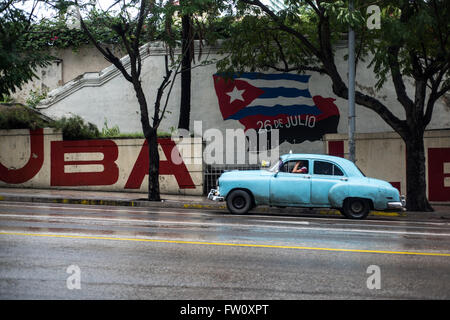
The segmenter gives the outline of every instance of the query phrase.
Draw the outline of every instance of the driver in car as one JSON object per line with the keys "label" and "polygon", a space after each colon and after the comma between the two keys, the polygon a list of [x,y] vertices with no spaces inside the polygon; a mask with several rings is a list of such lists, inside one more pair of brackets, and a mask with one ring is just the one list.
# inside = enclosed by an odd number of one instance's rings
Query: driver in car
{"label": "driver in car", "polygon": [[308,171],[307,167],[303,166],[303,165],[302,161],[298,161],[294,167],[292,171],[292,173],[300,173],[304,174],[309,172]]}

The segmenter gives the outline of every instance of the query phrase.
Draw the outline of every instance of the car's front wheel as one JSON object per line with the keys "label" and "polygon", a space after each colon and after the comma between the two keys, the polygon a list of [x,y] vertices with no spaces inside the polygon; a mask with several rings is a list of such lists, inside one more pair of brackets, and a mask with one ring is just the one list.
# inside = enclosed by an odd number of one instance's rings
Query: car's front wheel
{"label": "car's front wheel", "polygon": [[233,190],[227,197],[227,207],[230,212],[234,214],[246,214],[252,207],[252,199],[249,193],[243,190]]}
{"label": "car's front wheel", "polygon": [[365,219],[369,213],[370,211],[370,205],[369,201],[365,199],[355,198],[349,198],[344,201],[344,204],[342,209],[341,212],[346,218],[353,219]]}

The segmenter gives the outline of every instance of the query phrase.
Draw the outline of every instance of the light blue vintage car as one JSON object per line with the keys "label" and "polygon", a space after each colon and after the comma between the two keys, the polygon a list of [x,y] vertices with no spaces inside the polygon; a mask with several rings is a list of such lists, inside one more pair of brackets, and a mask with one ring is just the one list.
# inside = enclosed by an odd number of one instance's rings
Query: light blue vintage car
{"label": "light blue vintage car", "polygon": [[343,158],[325,155],[307,154],[288,154],[280,157],[280,159],[272,168],[265,170],[234,171],[224,172],[218,180],[217,189],[212,189],[208,195],[209,200],[220,201],[226,201],[228,210],[235,214],[244,214],[258,205],[265,205],[282,207],[337,208],[346,218],[359,219],[365,219],[371,210],[389,210],[398,211],[405,210],[405,198],[389,183],[385,181],[367,177],[360,171],[354,163]]}

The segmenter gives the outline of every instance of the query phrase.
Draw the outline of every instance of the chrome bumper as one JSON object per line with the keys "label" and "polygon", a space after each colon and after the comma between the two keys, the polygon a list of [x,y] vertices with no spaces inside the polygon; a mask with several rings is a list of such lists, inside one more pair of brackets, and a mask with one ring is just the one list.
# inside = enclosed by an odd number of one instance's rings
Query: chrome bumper
{"label": "chrome bumper", "polygon": [[216,201],[221,202],[219,201],[224,201],[224,197],[221,197],[218,190],[214,189],[211,189],[208,195],[208,199],[214,201]]}
{"label": "chrome bumper", "polygon": [[389,209],[402,211],[406,211],[406,203],[405,196],[401,196],[399,202],[388,202],[387,204],[387,208]]}

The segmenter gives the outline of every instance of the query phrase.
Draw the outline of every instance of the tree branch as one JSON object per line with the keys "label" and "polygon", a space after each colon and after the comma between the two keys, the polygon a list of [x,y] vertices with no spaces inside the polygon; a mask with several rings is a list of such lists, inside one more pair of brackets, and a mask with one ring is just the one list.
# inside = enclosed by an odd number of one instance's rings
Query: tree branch
{"label": "tree branch", "polygon": [[[285,70],[289,69],[288,68],[288,64],[285,57],[282,46],[279,41],[277,37],[274,35],[272,35],[272,37],[276,44],[278,48],[280,55],[282,61],[285,67]],[[285,72],[287,72],[286,70]]]}
{"label": "tree branch", "polygon": [[400,66],[398,59],[398,56],[400,48],[399,46],[393,46],[388,48],[388,61],[394,86],[398,100],[402,105],[407,113],[411,113],[414,105],[413,101],[408,97],[404,83],[401,73]]}
{"label": "tree branch", "polygon": [[370,96],[364,94],[356,90],[355,95],[355,102],[358,104],[368,108],[369,109],[374,111],[403,138],[406,139],[408,134],[407,125],[406,121],[398,119],[386,106],[377,99]]}
{"label": "tree branch", "polygon": [[[315,5],[313,1],[309,0],[306,0],[306,1],[313,9],[319,17],[323,16],[323,14],[320,10],[318,6]],[[320,6],[320,3],[319,4]]]}
{"label": "tree branch", "polygon": [[[157,95],[155,103],[154,113],[153,120],[153,129],[157,129],[163,117],[163,114],[159,115],[160,111],[160,105],[163,93],[164,93],[165,88],[169,85],[172,72],[172,70],[169,70],[167,66],[168,66],[168,57],[166,53],[165,58],[165,65],[166,75],[165,75],[161,84],[157,91]],[[165,109],[166,105],[164,108],[165,113]]]}
{"label": "tree branch", "polygon": [[450,83],[444,86],[439,90],[440,84],[446,72],[448,72],[449,66],[447,68],[443,68],[438,74],[436,79],[431,79],[432,85],[430,94],[428,100],[423,122],[424,128],[430,123],[434,109],[435,104],[437,100],[447,92],[450,91]]}
{"label": "tree branch", "polygon": [[[444,54],[446,51],[446,44],[448,35],[448,33],[446,38],[444,42],[444,40],[442,36],[443,34],[441,28],[441,22],[439,18],[439,11],[436,2],[436,0],[432,0],[432,3],[436,18],[438,21],[437,25],[439,37],[439,41],[441,48]],[[448,25],[446,24],[448,23],[443,23],[444,26]]]}
{"label": "tree branch", "polygon": [[420,78],[424,77],[424,71],[419,61],[419,58],[415,51],[416,50],[410,50],[408,54],[409,54],[411,61],[412,69],[412,73],[415,79],[416,78]]}
{"label": "tree branch", "polygon": [[270,16],[275,23],[277,23],[280,29],[290,34],[299,39],[302,43],[310,52],[318,57],[322,57],[321,53],[304,35],[292,28],[283,23],[277,15],[266,6],[259,0],[239,0],[244,3],[257,6],[261,8],[266,14]]}
{"label": "tree branch", "polygon": [[[127,81],[132,82],[132,78],[128,73],[119,58],[116,57],[109,49],[109,48],[104,49],[93,36],[89,29],[87,27],[80,13],[79,14],[80,24],[83,30],[86,34],[91,42],[102,54],[105,58],[107,60],[116,66],[123,75]],[[76,4],[78,8],[78,1],[76,0]]]}
{"label": "tree branch", "polygon": [[148,15],[151,5],[152,4],[147,4],[148,0],[141,0],[141,6],[139,12],[138,24],[137,24],[135,32],[135,38],[132,45],[133,51],[138,54],[140,40],[141,32],[143,25],[145,17]]}
{"label": "tree branch", "polygon": [[[401,138],[407,138],[408,131],[407,128],[406,121],[398,119],[389,109],[389,108],[377,99],[371,96],[364,94],[359,91],[355,91],[355,102],[360,105],[365,107],[375,112],[390,126],[398,133],[403,137]],[[334,65],[327,68],[327,73],[332,81],[332,85],[333,93],[340,97],[348,100],[348,89],[347,85],[343,81]]]}
{"label": "tree branch", "polygon": [[319,73],[323,74],[327,74],[327,71],[324,69],[319,67],[315,67],[311,66],[303,65],[292,67],[282,68],[272,65],[267,65],[267,64],[263,66],[269,68],[270,68],[276,71],[283,72],[291,72],[295,71],[299,72],[306,71],[310,71]]}
{"label": "tree branch", "polygon": [[10,0],[8,1],[1,6],[3,7],[0,7],[0,13],[8,9],[9,7],[15,0]]}
{"label": "tree branch", "polygon": [[[172,91],[173,87],[175,83],[175,79],[178,73],[179,73],[179,69],[181,66],[181,61],[180,61],[173,75],[173,78],[170,86],[169,91],[167,94],[165,104],[162,111],[158,121],[157,122],[154,126],[157,128],[159,127],[160,123],[164,116],[167,108],[170,95]],[[167,54],[165,57],[166,76],[168,75],[170,78],[170,73],[172,73],[172,70],[169,71],[168,67],[167,58]]]}

